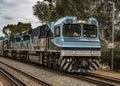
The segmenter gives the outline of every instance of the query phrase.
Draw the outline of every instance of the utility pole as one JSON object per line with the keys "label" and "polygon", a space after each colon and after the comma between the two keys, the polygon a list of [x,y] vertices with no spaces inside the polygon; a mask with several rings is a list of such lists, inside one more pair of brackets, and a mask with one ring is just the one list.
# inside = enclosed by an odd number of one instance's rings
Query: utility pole
{"label": "utility pole", "polygon": [[112,40],[113,46],[112,51],[111,55],[112,53],[111,62],[111,69],[113,72],[114,68],[114,64],[113,66],[114,62],[114,27],[115,15],[115,3],[110,1],[109,2],[111,5],[112,3]]}

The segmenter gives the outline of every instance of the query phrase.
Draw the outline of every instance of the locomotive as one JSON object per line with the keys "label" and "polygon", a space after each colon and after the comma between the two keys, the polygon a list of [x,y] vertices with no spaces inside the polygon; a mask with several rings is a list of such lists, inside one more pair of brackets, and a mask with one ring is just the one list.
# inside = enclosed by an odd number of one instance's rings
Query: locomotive
{"label": "locomotive", "polygon": [[90,72],[95,70],[99,68],[100,64],[100,62],[99,60],[101,55],[101,51],[100,50],[101,46],[99,38],[99,25],[97,19],[92,17],[85,19],[78,19],[77,17],[73,16],[67,16],[62,18],[57,20],[58,21],[48,23],[37,27],[33,29],[19,33],[13,36],[6,37],[3,42],[3,55],[6,56],[16,59],[20,59],[20,60],[32,62],[46,66],[52,68],[64,71],[71,72]]}

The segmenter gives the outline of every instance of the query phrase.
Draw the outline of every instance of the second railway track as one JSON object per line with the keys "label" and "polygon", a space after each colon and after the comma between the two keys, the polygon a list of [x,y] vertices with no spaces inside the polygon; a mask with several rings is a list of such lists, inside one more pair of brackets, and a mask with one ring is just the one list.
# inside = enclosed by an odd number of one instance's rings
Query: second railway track
{"label": "second railway track", "polygon": [[104,76],[104,78],[100,77],[96,77],[91,75],[92,76],[88,75],[84,75],[72,74],[74,75],[69,75],[75,78],[84,80],[89,82],[94,83],[101,86],[119,86],[120,82],[119,81],[119,85],[117,80],[117,82],[114,80],[109,80],[109,78],[105,78]]}
{"label": "second railway track", "polygon": [[[14,70],[22,75],[23,75],[28,78],[37,83],[38,84],[40,84],[37,86],[52,86],[52,85],[48,83],[36,78],[37,77],[31,76],[31,75],[24,72],[20,70],[9,65],[5,63],[1,62],[0,63],[8,67],[13,70]],[[27,84],[25,85],[26,84],[22,85],[16,85],[19,86],[27,86]],[[22,82],[21,81],[21,83],[22,83]]]}
{"label": "second railway track", "polygon": [[118,84],[120,84],[120,79],[112,77],[105,76],[97,74],[92,73],[88,73],[85,75],[98,78],[103,80],[112,82]]}
{"label": "second railway track", "polygon": [[13,76],[5,70],[2,68],[0,68],[0,73],[2,73],[2,77],[3,76],[9,80],[10,84],[10,85],[15,86],[26,86],[26,85],[15,77]]}

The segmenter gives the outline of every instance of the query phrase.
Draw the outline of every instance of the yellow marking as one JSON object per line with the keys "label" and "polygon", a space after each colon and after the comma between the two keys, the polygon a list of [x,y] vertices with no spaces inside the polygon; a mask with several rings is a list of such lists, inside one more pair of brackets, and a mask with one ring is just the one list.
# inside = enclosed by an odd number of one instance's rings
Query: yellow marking
{"label": "yellow marking", "polygon": [[0,82],[0,86],[3,86],[2,82]]}

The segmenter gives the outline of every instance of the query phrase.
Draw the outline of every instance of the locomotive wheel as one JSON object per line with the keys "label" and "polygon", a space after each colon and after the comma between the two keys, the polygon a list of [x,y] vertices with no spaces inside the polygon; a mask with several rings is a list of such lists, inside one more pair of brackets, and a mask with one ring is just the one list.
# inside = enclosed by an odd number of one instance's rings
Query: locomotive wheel
{"label": "locomotive wheel", "polygon": [[3,54],[5,57],[8,57],[8,51],[4,51]]}
{"label": "locomotive wheel", "polygon": [[20,60],[24,61],[25,62],[30,61],[28,57],[28,52],[21,52],[20,55]]}
{"label": "locomotive wheel", "polygon": [[55,69],[60,69],[60,65],[58,63],[58,59],[55,59],[54,66]]}
{"label": "locomotive wheel", "polygon": [[48,67],[52,68],[53,66],[51,62],[52,59],[51,56],[48,56],[48,58],[47,63]]}
{"label": "locomotive wheel", "polygon": [[27,60],[27,56],[26,55],[22,55],[21,58],[22,61],[26,62]]}
{"label": "locomotive wheel", "polygon": [[16,59],[17,57],[17,51],[12,51],[12,58]]}

